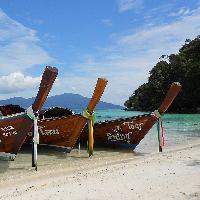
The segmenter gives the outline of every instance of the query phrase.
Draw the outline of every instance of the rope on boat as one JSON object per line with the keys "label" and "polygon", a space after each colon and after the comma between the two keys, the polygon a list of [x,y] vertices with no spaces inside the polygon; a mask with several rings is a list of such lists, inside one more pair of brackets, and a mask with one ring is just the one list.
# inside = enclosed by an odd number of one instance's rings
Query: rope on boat
{"label": "rope on boat", "polygon": [[152,113],[152,117],[153,115],[157,120],[157,130],[158,136],[157,134],[158,138],[159,148],[159,152],[162,152],[162,149],[165,143],[164,130],[162,118],[162,115],[158,112],[160,111],[156,110]]}
{"label": "rope on boat", "polygon": [[96,117],[94,113],[95,112],[91,112],[88,108],[83,111],[83,116],[87,119],[88,119],[89,135],[89,143],[87,143],[87,149],[89,154],[89,158],[92,154],[93,156],[93,147],[94,143],[93,130],[93,126],[95,119],[96,121]]}

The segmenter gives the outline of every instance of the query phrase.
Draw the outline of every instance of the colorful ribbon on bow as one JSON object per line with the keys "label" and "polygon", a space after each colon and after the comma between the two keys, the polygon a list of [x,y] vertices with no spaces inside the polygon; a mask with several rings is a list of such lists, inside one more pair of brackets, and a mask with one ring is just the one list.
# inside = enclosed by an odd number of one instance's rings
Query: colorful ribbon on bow
{"label": "colorful ribbon on bow", "polygon": [[33,136],[34,143],[40,144],[39,143],[39,137],[38,126],[38,122],[37,124],[38,116],[37,115],[33,110],[31,105],[26,111],[26,113],[30,119],[32,119],[34,122],[34,138]]}
{"label": "colorful ribbon on bow", "polygon": [[87,149],[89,154],[89,158],[92,154],[93,155],[94,138],[93,133],[93,126],[95,119],[96,121],[96,117],[94,113],[95,112],[91,112],[87,107],[87,109],[83,111],[83,116],[87,119],[88,119],[89,135],[89,145],[87,142]]}
{"label": "colorful ribbon on bow", "polygon": [[27,116],[34,121],[33,131],[32,136],[32,143],[33,141],[32,150],[32,167],[35,167],[36,172],[37,170],[37,146],[39,143],[39,134],[37,121],[38,119],[38,114],[34,112],[32,106],[30,106],[26,111]]}
{"label": "colorful ribbon on bow", "polygon": [[162,118],[162,115],[158,112],[160,111],[156,110],[152,113],[152,117],[153,115],[157,120],[157,129],[159,148],[159,152],[162,152],[162,149],[165,143],[164,130]]}

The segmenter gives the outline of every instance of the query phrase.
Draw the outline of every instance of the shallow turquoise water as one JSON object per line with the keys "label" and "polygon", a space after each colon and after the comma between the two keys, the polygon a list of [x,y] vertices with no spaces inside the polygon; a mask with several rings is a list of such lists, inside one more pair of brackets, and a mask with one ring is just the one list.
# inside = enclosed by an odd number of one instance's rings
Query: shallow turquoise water
{"label": "shallow turquoise water", "polygon": [[134,116],[140,115],[144,114],[144,112],[134,111],[126,111],[118,109],[110,109],[106,110],[96,110],[95,115],[96,113],[97,121],[111,120],[113,119],[124,118]]}

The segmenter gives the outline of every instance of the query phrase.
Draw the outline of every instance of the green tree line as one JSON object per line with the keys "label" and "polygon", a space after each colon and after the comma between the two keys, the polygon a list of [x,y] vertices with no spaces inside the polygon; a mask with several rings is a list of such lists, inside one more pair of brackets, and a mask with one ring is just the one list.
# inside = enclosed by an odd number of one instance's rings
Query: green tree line
{"label": "green tree line", "polygon": [[185,113],[200,113],[200,36],[197,36],[194,40],[186,39],[185,43],[179,50],[178,54],[164,55],[161,56],[161,60],[155,65],[149,73],[150,75],[148,79],[148,82],[138,87],[124,104],[127,110],[152,111],[158,108],[164,97],[172,82],[180,82],[182,86],[181,92],[173,103],[168,112]]}

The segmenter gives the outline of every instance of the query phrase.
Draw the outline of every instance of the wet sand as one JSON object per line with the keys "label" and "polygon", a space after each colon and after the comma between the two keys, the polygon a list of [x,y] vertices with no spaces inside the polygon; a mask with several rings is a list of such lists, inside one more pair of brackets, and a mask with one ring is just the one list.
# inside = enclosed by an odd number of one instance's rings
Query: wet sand
{"label": "wet sand", "polygon": [[143,154],[139,147],[135,152],[129,151],[116,151],[105,149],[96,149],[95,154],[92,158],[88,158],[87,153],[84,148],[79,154],[77,148],[69,154],[51,148],[39,147],[38,168],[37,173],[31,166],[31,154],[30,147],[23,147],[15,161],[10,162],[4,161],[0,161],[0,199],[56,199],[86,199],[96,200],[103,199],[146,199],[150,200],[165,199],[190,199],[195,200],[200,199],[200,141],[193,141],[193,143],[173,149],[166,150],[162,153]]}

